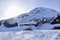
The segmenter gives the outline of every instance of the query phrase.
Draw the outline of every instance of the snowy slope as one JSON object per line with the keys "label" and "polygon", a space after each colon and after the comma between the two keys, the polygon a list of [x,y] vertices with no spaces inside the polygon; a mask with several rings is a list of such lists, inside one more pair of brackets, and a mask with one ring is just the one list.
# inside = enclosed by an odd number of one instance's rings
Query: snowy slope
{"label": "snowy slope", "polygon": [[[45,29],[43,30],[49,29],[49,30],[53,28],[54,28],[54,26],[50,24],[50,20],[51,21],[55,18],[56,18],[59,13],[59,12],[56,11],[52,9],[48,8],[40,7],[38,7],[32,10],[28,13],[22,14],[16,17],[9,19],[5,20],[1,20],[0,23],[1,21],[0,31],[17,31],[24,30],[28,28],[32,29],[33,30],[40,30]],[[14,24],[16,25],[18,26],[13,27],[8,24],[13,24],[16,23],[18,24]],[[11,27],[6,27],[5,25],[6,25],[10,26]],[[5,24],[4,26],[4,22]],[[47,20],[47,21],[46,22],[46,20]],[[13,25],[13,26],[14,26],[14,25]]]}

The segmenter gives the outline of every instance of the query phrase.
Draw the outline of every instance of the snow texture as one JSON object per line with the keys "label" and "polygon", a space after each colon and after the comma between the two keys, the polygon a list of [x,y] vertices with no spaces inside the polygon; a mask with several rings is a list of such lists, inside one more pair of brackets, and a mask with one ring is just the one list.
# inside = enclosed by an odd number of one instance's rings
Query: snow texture
{"label": "snow texture", "polygon": [[8,32],[0,32],[0,40],[60,40],[60,30],[34,30],[32,31],[20,31]]}

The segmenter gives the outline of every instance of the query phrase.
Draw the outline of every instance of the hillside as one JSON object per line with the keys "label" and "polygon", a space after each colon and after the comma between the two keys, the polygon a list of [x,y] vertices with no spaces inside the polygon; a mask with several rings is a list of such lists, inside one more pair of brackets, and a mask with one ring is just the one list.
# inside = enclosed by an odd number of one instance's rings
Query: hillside
{"label": "hillside", "polygon": [[14,31],[27,30],[48,30],[46,29],[50,30],[54,28],[56,26],[51,25],[50,22],[56,18],[59,13],[60,15],[60,13],[55,10],[48,8],[40,7],[38,7],[32,10],[28,13],[23,14],[19,15],[16,17],[10,19],[4,20],[0,20],[0,31]]}

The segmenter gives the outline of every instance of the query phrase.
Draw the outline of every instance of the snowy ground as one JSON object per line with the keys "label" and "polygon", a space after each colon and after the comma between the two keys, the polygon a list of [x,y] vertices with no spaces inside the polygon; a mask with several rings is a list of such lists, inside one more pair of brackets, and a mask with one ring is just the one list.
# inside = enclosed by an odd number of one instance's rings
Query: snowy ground
{"label": "snowy ground", "polygon": [[8,32],[0,32],[0,40],[60,40],[60,30],[34,30],[32,31],[20,31]]}

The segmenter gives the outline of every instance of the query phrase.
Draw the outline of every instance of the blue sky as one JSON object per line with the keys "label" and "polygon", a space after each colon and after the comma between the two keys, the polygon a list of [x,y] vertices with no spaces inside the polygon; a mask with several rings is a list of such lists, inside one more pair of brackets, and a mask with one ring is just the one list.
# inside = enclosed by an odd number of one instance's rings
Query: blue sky
{"label": "blue sky", "polygon": [[[17,6],[18,5],[21,9],[22,7],[22,11],[23,9],[25,10],[21,12],[24,13],[28,12],[33,9],[37,7],[42,7],[51,8],[56,10],[60,12],[60,0],[0,0],[0,17],[1,19],[3,15],[4,16],[5,11],[9,8],[10,4],[11,6],[12,4]],[[11,13],[10,17],[12,15]],[[10,10],[12,10],[11,8]],[[15,14],[17,14],[16,12]]]}

